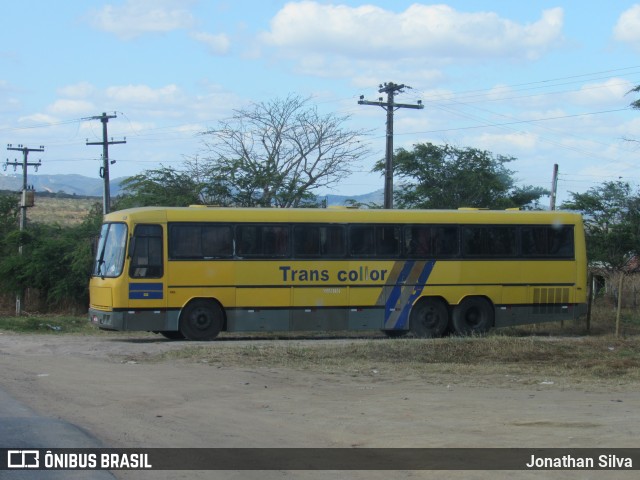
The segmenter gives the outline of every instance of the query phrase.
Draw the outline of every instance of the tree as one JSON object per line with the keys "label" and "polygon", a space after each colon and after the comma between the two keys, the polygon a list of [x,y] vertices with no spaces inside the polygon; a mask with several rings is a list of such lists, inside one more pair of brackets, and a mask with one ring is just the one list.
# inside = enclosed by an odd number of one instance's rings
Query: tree
{"label": "tree", "polygon": [[222,205],[296,207],[315,204],[314,190],[333,185],[350,173],[359,158],[367,154],[368,150],[360,138],[366,133],[361,130],[349,130],[342,127],[349,117],[332,114],[323,115],[305,99],[291,94],[287,98],[252,104],[249,108],[236,110],[230,119],[220,122],[218,128],[204,132],[207,156],[198,166],[199,175],[205,169],[208,180],[206,194]]}
{"label": "tree", "polygon": [[[541,196],[549,194],[545,189],[531,186],[516,187],[513,173],[504,166],[515,158],[501,155],[496,156],[488,152],[473,148],[460,148],[448,145],[440,146],[430,143],[416,144],[412,151],[398,149],[394,156],[394,173],[403,180],[400,186],[393,194],[398,208],[416,208],[435,209],[469,207],[502,209],[506,208],[534,206]],[[384,172],[384,163],[381,159],[374,167],[374,171]]]}
{"label": "tree", "polygon": [[202,194],[205,186],[196,180],[187,172],[179,172],[169,167],[163,167],[159,169],[149,170],[126,179],[120,184],[124,191],[116,200],[114,208],[121,209],[135,207],[160,205],[165,206],[187,206],[191,204],[203,204]]}
{"label": "tree", "polygon": [[[92,263],[92,244],[98,236],[102,219],[101,205],[96,204],[89,215],[82,224],[69,227],[36,223],[28,224],[27,229],[21,232],[16,228],[1,238],[4,255],[0,256],[0,286],[4,292],[16,293],[28,289],[35,289],[48,306],[88,305],[88,279]],[[18,245],[23,245],[23,255],[18,254]]]}
{"label": "tree", "polygon": [[19,201],[19,196],[16,194],[10,194],[0,193],[0,253],[3,253],[1,248],[3,239],[11,232],[18,229]]}
{"label": "tree", "polygon": [[610,269],[619,270],[628,262],[631,256],[640,253],[640,197],[637,193],[633,193],[629,184],[622,181],[613,181],[591,188],[585,193],[570,193],[572,199],[562,204],[561,208],[575,210],[582,212],[584,216],[587,246],[587,251],[590,262],[597,262]]}

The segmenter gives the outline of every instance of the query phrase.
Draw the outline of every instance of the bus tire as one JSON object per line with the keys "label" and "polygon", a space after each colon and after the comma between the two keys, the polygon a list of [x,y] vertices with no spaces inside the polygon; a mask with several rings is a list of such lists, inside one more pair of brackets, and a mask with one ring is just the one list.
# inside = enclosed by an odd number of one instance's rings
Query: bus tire
{"label": "bus tire", "polygon": [[446,303],[442,300],[438,298],[425,297],[420,300],[412,307],[409,320],[409,324],[410,330],[415,337],[422,338],[437,338],[442,337],[448,326],[449,322],[449,310]]}
{"label": "bus tire", "polygon": [[453,310],[453,326],[456,334],[460,335],[483,334],[487,332],[493,326],[495,314],[493,305],[486,299],[482,297],[466,297],[460,304],[455,306]]}
{"label": "bus tire", "polygon": [[404,336],[409,332],[406,330],[382,330],[385,335],[389,338],[399,338]]}
{"label": "bus tire", "polygon": [[160,331],[156,333],[159,333],[166,338],[170,340],[181,340],[185,339],[185,336],[179,331]]}
{"label": "bus tire", "polygon": [[199,299],[191,302],[184,308],[180,316],[180,331],[188,340],[199,341],[205,341],[214,339],[222,329],[224,322],[224,312],[221,306],[217,302],[209,300]]}

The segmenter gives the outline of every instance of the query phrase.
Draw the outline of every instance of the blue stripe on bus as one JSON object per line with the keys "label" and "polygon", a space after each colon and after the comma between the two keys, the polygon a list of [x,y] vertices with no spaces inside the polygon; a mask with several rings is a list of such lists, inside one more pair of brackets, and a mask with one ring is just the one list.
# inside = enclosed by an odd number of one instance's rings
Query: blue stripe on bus
{"label": "blue stripe on bus", "polygon": [[[410,310],[413,303],[421,294],[435,264],[435,260],[431,260],[424,263],[415,285],[405,285],[403,282],[410,274],[416,262],[412,261],[407,261],[394,287],[385,304],[385,328],[390,329],[405,329],[407,324]],[[402,310],[398,316],[395,310],[405,288],[411,288],[413,292],[409,296],[406,301],[402,301]],[[392,318],[394,314],[398,317]]]}
{"label": "blue stripe on bus", "polygon": [[415,300],[421,295],[435,264],[435,260],[431,260],[426,262],[420,274],[417,282],[413,289],[412,293],[404,304],[402,311],[396,323],[395,328],[398,329],[405,329],[407,325],[410,311]]}
{"label": "blue stripe on bus", "polygon": [[404,282],[413,268],[415,261],[406,261],[397,279],[395,279],[395,284],[385,304],[385,312],[384,317],[385,325],[395,308],[395,307],[400,297],[404,283]]}
{"label": "blue stripe on bus", "polygon": [[129,283],[129,299],[152,299],[156,300],[163,299],[163,283]]}

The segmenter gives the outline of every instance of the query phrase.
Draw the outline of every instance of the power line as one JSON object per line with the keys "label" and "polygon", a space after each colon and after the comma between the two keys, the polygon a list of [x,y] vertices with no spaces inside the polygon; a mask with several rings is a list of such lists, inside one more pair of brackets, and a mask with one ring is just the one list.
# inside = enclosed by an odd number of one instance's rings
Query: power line
{"label": "power line", "polygon": [[364,96],[360,95],[359,105],[365,105],[380,106],[387,112],[386,133],[385,173],[384,196],[384,208],[389,209],[393,208],[393,165],[392,161],[393,155],[393,137],[394,133],[393,126],[393,119],[394,111],[400,108],[421,109],[425,108],[420,100],[415,104],[400,104],[394,102],[394,98],[397,93],[402,93],[402,89],[406,87],[404,84],[398,85],[390,82],[380,86],[378,93],[387,93],[387,101],[383,103],[383,99],[381,96],[377,102],[364,100]]}
{"label": "power line", "polygon": [[120,141],[108,140],[107,126],[109,119],[117,118],[116,114],[108,116],[105,112],[101,115],[87,118],[87,120],[99,120],[102,122],[103,130],[103,140],[100,142],[86,142],[86,145],[103,145],[103,165],[100,170],[100,177],[104,179],[103,200],[103,215],[109,213],[110,209],[110,190],[109,169],[110,163],[115,163],[115,160],[111,162],[109,160],[108,146],[112,144],[122,144],[126,143],[126,138]]}
{"label": "power line", "polygon": [[[21,151],[23,155],[23,159],[21,163],[16,160],[11,162],[7,159],[4,167],[5,171],[9,165],[13,166],[15,170],[18,166],[22,166],[23,172],[23,184],[20,207],[21,212],[20,221],[20,232],[24,231],[26,227],[27,217],[27,208],[33,206],[33,190],[28,188],[27,177],[28,166],[34,166],[36,170],[41,166],[41,159],[37,162],[28,162],[28,156],[30,152],[44,152],[44,145],[37,148],[31,148],[20,145],[16,147],[9,143],[6,150],[15,151]],[[20,316],[22,312],[22,300],[24,297],[24,290],[20,290],[16,295],[16,315]],[[19,255],[23,254],[22,239],[19,246]]]}

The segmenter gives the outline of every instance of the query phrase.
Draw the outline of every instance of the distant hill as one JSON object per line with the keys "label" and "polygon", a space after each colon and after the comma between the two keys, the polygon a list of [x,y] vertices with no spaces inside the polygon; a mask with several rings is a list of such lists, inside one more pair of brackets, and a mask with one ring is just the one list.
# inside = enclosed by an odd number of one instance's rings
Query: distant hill
{"label": "distant hill", "polygon": [[352,196],[338,195],[332,195],[320,196],[320,201],[326,198],[328,206],[345,206],[347,200],[353,200],[362,204],[377,204],[382,206],[384,202],[384,190],[381,189],[376,191],[365,194]]}
{"label": "distant hill", "polygon": [[[86,197],[102,197],[103,191],[103,180],[75,174],[42,175],[30,174],[28,178],[29,186],[33,185],[36,192],[62,193]],[[338,195],[321,195],[320,200],[326,199],[329,206],[344,206],[348,198],[363,204],[375,203],[383,205],[383,189],[369,193],[354,196]],[[22,174],[0,174],[0,191],[20,191],[22,187]],[[110,192],[113,198],[121,192],[120,184],[126,177],[111,179]]]}
{"label": "distant hill", "polygon": [[[28,183],[34,187],[37,192],[43,192],[56,193],[60,192],[77,195],[98,197],[102,196],[103,182],[101,179],[87,177],[75,174],[43,175],[30,174],[28,178]],[[22,174],[11,174],[9,175],[0,175],[0,190],[5,190],[20,191],[22,188]],[[113,196],[119,195],[120,190],[120,183],[125,177],[110,180],[111,194]]]}

